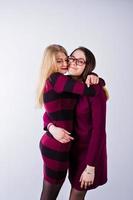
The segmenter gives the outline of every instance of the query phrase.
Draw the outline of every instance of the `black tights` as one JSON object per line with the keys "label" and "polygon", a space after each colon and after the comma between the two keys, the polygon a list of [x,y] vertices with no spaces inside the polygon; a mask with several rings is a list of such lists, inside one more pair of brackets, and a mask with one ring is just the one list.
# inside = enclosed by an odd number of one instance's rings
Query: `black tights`
{"label": "black tights", "polygon": [[43,185],[43,187],[41,195],[40,200],[56,200],[56,199],[61,188],[62,184],[51,184],[48,182],[44,180]]}
{"label": "black tights", "polygon": [[87,191],[86,190],[82,191],[79,191],[73,188],[72,187],[70,194],[69,200],[84,200],[84,198],[86,194]]}

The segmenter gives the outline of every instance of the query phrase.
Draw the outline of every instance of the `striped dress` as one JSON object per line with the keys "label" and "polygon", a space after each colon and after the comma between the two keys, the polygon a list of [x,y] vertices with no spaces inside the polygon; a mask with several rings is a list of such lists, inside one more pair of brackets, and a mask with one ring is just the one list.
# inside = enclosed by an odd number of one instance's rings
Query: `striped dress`
{"label": "striped dress", "polygon": [[[74,113],[74,109],[76,105],[79,95],[88,95],[93,96],[95,95],[95,91],[94,89],[90,87],[88,88],[85,84],[75,80],[70,77],[69,77],[57,72],[58,73],[54,73],[47,79],[45,88],[44,89],[44,106],[48,116],[49,120],[53,122],[56,126],[63,128],[72,133],[73,127]],[[65,179],[69,163],[69,153],[71,145],[71,142],[67,143],[64,144],[58,141],[47,131],[46,132],[42,137],[40,141],[40,148],[43,160],[44,166],[44,179],[51,183],[52,184],[58,184],[62,183]],[[44,126],[45,124],[45,114],[44,116]]]}

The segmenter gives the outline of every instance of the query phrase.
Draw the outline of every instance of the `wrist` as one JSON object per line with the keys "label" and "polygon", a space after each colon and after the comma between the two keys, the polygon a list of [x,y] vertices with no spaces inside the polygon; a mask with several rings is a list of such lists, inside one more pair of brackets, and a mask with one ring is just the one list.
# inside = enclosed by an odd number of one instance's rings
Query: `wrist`
{"label": "wrist", "polygon": [[55,136],[56,134],[56,126],[55,125],[51,123],[48,130],[52,136]]}
{"label": "wrist", "polygon": [[88,174],[94,174],[95,170],[95,167],[87,165],[85,169],[85,172]]}
{"label": "wrist", "polygon": [[54,124],[53,123],[49,123],[47,126],[47,130],[50,131],[50,127]]}

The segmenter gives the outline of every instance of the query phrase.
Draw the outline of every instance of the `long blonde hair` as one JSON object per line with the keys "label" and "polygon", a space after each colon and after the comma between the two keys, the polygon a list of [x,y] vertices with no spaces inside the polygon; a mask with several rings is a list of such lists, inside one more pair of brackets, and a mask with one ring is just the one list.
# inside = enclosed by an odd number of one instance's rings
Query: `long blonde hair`
{"label": "long blonde hair", "polygon": [[43,92],[45,85],[46,81],[51,74],[58,71],[56,59],[57,52],[58,53],[62,52],[63,53],[67,56],[67,52],[64,47],[61,46],[56,44],[52,44],[54,45],[50,45],[45,49],[42,62],[38,84],[37,91],[36,102],[36,106],[41,108],[43,104],[43,98],[44,90]]}

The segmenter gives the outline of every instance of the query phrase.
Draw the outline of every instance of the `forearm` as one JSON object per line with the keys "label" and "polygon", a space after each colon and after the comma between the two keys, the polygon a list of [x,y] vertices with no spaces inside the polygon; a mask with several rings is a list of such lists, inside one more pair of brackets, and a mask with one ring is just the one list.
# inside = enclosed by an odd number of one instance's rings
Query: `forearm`
{"label": "forearm", "polygon": [[49,123],[53,123],[49,116],[47,112],[45,112],[43,116],[43,128],[46,132],[48,130],[47,127]]}
{"label": "forearm", "polygon": [[99,91],[97,96],[93,98],[92,97],[90,101],[92,113],[92,131],[90,141],[88,146],[88,150],[86,158],[86,164],[90,165],[91,166],[95,166],[98,158],[101,153],[103,147],[106,141],[106,133],[105,129],[106,115],[106,98],[103,90],[101,86],[101,88],[100,91]]}
{"label": "forearm", "polygon": [[80,95],[85,95],[94,96],[95,94],[95,90],[93,88],[89,87],[87,87],[87,85],[78,80],[75,80],[68,76],[66,76],[60,73],[55,73],[51,75],[50,80],[51,83],[55,91],[56,92],[58,93],[67,92]]}

